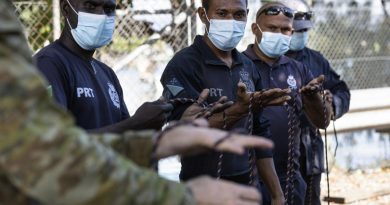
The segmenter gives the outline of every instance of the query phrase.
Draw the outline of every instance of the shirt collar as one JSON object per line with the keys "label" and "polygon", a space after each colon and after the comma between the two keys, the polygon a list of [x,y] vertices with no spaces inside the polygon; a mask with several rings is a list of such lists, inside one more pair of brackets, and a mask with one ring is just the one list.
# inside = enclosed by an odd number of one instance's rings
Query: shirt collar
{"label": "shirt collar", "polygon": [[[245,55],[249,57],[252,61],[259,61],[264,63],[266,64],[268,63],[266,63],[258,57],[254,51],[254,47],[253,49],[254,44],[250,44],[244,52]],[[289,63],[289,59],[290,60],[287,56],[283,55],[282,55],[273,66],[278,66]]]}
{"label": "shirt collar", "polygon": [[[200,50],[201,54],[203,57],[205,64],[212,65],[219,65],[226,66],[226,64],[213,53],[211,49],[204,40],[202,35],[197,35],[194,40],[194,41],[193,45]],[[243,61],[241,57],[239,51],[238,53],[237,49],[233,49],[232,52],[233,63],[232,64],[232,68],[236,66],[237,65],[243,64]]]}

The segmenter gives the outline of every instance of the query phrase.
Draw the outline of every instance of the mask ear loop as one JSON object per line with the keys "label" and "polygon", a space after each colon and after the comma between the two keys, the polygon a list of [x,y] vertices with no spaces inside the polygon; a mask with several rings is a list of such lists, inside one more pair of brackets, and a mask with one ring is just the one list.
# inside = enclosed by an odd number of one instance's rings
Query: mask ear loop
{"label": "mask ear loop", "polygon": [[[263,34],[263,32],[258,24],[256,22],[256,25],[262,34]],[[255,39],[259,45],[259,43],[260,43],[257,37],[256,36],[255,34]]]}
{"label": "mask ear loop", "polygon": [[78,13],[74,8],[69,1],[70,0],[67,0],[68,4],[74,12],[78,15]]}
{"label": "mask ear loop", "polygon": [[[70,0],[67,0],[68,4],[72,10],[76,13],[77,16],[78,14],[78,13],[74,8],[69,1]],[[70,23],[68,18],[66,17],[67,22],[70,28],[73,29]]]}
{"label": "mask ear loop", "polygon": [[[209,23],[209,26],[211,24],[209,19],[207,15],[206,9],[203,7],[203,9],[205,13],[206,18]],[[209,32],[207,28],[207,25],[205,25],[206,32],[209,36]]]}

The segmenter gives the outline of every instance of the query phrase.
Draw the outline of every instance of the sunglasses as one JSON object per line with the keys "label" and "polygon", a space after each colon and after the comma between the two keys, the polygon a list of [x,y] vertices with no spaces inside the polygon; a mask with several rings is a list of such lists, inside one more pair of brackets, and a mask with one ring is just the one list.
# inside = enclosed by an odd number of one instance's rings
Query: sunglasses
{"label": "sunglasses", "polygon": [[275,6],[271,6],[271,7],[264,9],[259,15],[259,16],[263,13],[265,13],[265,15],[279,15],[281,11],[286,17],[290,18],[293,18],[294,16],[294,11],[291,9],[287,7],[281,7]]}
{"label": "sunglasses", "polygon": [[307,12],[295,12],[294,16],[294,20],[311,20],[312,16],[313,18],[314,13],[311,11]]}

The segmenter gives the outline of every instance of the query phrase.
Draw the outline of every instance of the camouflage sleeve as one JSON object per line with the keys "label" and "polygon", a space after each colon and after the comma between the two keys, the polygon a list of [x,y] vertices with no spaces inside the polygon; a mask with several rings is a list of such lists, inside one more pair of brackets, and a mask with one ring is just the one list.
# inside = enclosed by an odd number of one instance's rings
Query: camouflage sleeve
{"label": "camouflage sleeve", "polygon": [[112,135],[108,134],[102,135],[97,135],[96,137],[100,142],[106,146],[110,147],[123,156],[131,160],[139,166],[146,167],[150,167],[151,158],[151,154],[153,146],[153,140],[152,136],[156,133],[153,131],[129,131],[124,134],[124,136]]}
{"label": "camouflage sleeve", "polygon": [[[155,173],[139,167],[102,143],[106,142],[112,144],[118,136],[110,135],[91,136],[74,126],[73,119],[61,109],[54,105],[45,88],[44,83],[31,64],[31,57],[25,40],[21,32],[20,26],[6,1],[0,1],[0,154],[0,177],[6,177],[18,191],[44,204],[134,204],[165,204],[169,205],[182,204],[194,204],[193,196],[185,186],[159,178]],[[141,150],[138,143],[133,143],[132,139],[140,140],[146,143],[150,140],[151,136],[145,133],[132,132],[125,137],[132,146]],[[149,151],[142,155],[147,155]]]}

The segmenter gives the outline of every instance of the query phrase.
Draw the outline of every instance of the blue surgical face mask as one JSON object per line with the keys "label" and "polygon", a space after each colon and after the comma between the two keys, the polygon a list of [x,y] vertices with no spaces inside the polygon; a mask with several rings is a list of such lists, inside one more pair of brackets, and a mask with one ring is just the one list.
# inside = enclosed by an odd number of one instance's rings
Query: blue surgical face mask
{"label": "blue surgical face mask", "polygon": [[206,29],[208,36],[210,40],[213,44],[214,46],[223,51],[230,51],[234,49],[238,44],[243,37],[245,32],[245,30],[246,22],[233,20],[208,19],[207,14],[206,13],[206,17],[210,24],[208,31],[206,27]]}
{"label": "blue surgical face mask", "polygon": [[290,50],[294,51],[298,51],[303,49],[306,45],[308,41],[309,36],[307,31],[305,32],[294,32],[294,34],[292,36],[290,44]]}
{"label": "blue surgical face mask", "polygon": [[260,42],[258,42],[258,46],[261,51],[267,56],[271,58],[277,58],[285,54],[289,49],[291,38],[290,36],[281,33],[263,32],[258,25],[257,25],[259,29],[262,33],[262,38]]}
{"label": "blue surgical face mask", "polygon": [[77,12],[70,3],[69,0],[67,0],[69,5],[74,12],[78,15],[78,22],[77,27],[73,29],[70,24],[68,18],[67,21],[71,29],[71,33],[74,39],[80,47],[86,50],[94,50],[98,48],[102,47],[110,43],[112,39],[115,28],[115,16],[111,16],[94,14],[83,12]]}

